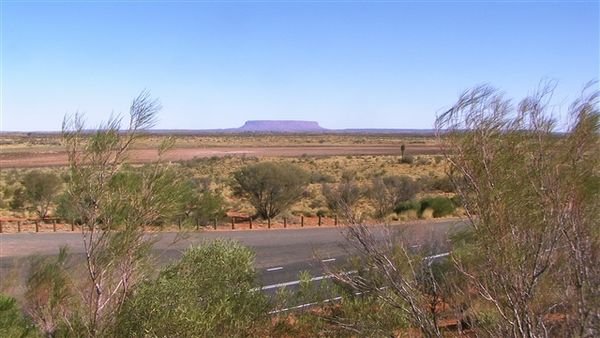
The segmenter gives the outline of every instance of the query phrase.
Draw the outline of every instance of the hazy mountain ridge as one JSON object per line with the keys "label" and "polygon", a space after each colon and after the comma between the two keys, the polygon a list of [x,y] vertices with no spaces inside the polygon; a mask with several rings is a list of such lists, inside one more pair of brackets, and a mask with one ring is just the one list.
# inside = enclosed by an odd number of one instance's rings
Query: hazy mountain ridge
{"label": "hazy mountain ridge", "polygon": [[247,120],[243,126],[236,129],[241,132],[281,132],[285,133],[292,132],[322,132],[328,130],[321,127],[318,122],[314,121],[292,120]]}
{"label": "hazy mountain ridge", "polygon": [[[247,120],[241,127],[235,128],[211,129],[154,129],[145,131],[143,133],[161,135],[192,135],[215,134],[392,134],[415,135],[433,135],[435,131],[432,129],[411,129],[389,128],[359,128],[337,129],[330,129],[320,126],[318,122],[314,121],[300,120]],[[17,135],[21,136],[36,135],[55,135],[61,133],[57,131],[0,131],[0,135]],[[94,132],[94,130],[84,131],[85,132]]]}

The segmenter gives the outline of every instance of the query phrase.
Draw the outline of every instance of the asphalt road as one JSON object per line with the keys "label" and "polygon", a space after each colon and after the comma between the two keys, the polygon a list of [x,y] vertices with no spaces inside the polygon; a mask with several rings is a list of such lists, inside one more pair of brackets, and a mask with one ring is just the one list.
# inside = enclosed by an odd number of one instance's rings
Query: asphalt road
{"label": "asphalt road", "polygon": [[[159,264],[166,264],[179,258],[187,247],[220,238],[236,240],[253,249],[256,255],[255,265],[262,285],[270,285],[297,280],[300,271],[307,271],[313,276],[323,275],[326,265],[339,267],[352,252],[344,235],[344,228],[319,228],[225,231],[208,231],[179,234],[175,233],[162,233],[150,234],[156,241],[153,250]],[[52,255],[58,252],[59,247],[67,245],[74,256],[83,256],[82,235],[77,233],[18,233],[16,234],[0,234],[0,277],[7,276],[12,271],[23,271],[26,267],[27,257],[34,254],[43,255]],[[448,234],[464,225],[456,220],[447,221],[423,221],[391,226],[373,226],[371,230],[379,236],[394,236],[416,249],[424,247],[433,242],[437,243],[435,251],[426,254],[433,254],[449,250],[447,240]]]}

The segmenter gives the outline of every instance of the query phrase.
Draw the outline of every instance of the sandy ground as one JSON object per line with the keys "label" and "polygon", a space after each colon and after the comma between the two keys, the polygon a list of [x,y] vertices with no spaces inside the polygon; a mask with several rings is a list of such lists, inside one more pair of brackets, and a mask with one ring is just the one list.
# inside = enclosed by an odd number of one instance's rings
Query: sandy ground
{"label": "sandy ground", "polygon": [[[325,145],[323,146],[283,146],[261,147],[232,147],[175,148],[164,155],[164,160],[171,161],[183,161],[198,158],[217,156],[221,157],[226,156],[287,157],[312,156],[355,155],[401,155],[400,147],[393,145],[341,145],[337,146]],[[60,166],[66,165],[67,159],[65,152],[59,151],[37,150],[28,150],[5,152],[0,151],[0,168],[18,168]],[[134,163],[147,163],[156,160],[158,156],[157,149],[133,149],[130,154],[130,160]],[[439,147],[434,145],[411,145],[410,155],[433,154],[439,153]]]}

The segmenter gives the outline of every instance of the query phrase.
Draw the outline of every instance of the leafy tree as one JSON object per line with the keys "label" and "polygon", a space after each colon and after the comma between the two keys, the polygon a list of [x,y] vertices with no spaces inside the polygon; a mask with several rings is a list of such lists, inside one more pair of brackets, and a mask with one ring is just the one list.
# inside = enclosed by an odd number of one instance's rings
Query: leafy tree
{"label": "leafy tree", "polygon": [[12,194],[12,197],[9,203],[9,206],[12,211],[21,211],[25,206],[26,200],[25,193],[23,188],[19,187],[14,190]]}
{"label": "leafy tree", "polygon": [[[468,230],[455,237],[449,264],[436,273],[433,265],[413,254],[405,245],[391,237],[376,236],[370,228],[360,223],[350,224],[347,233],[348,239],[362,259],[360,266],[369,274],[337,274],[335,279],[357,291],[371,293],[405,313],[412,327],[419,328],[424,337],[438,337],[443,335],[435,309],[441,306],[440,299],[463,321],[468,323],[477,335],[497,337],[538,337],[559,336],[594,337],[599,335],[600,281],[600,216],[600,110],[598,106],[599,91],[586,92],[570,106],[571,125],[558,133],[549,100],[554,87],[547,86],[515,105],[496,90],[486,85],[465,92],[454,106],[437,120],[438,135],[450,167],[448,173],[467,215]],[[442,283],[452,276],[453,284]],[[436,254],[439,250],[430,250],[426,255]]]}
{"label": "leafy tree", "polygon": [[51,172],[45,172],[37,170],[34,170],[27,173],[22,179],[21,183],[24,188],[24,199],[40,218],[45,218],[54,199],[61,187],[62,182],[59,176]]}
{"label": "leafy tree", "polygon": [[364,190],[354,181],[346,180],[336,185],[328,184],[322,184],[322,193],[325,199],[328,208],[332,211],[338,213],[344,211],[342,210],[353,208],[360,200],[364,194]]}
{"label": "leafy tree", "polygon": [[308,182],[309,176],[302,168],[287,163],[263,162],[247,166],[234,173],[234,189],[237,194],[246,197],[256,210],[258,215],[265,219],[272,218],[284,211],[301,197]]}
{"label": "leafy tree", "polygon": [[179,261],[161,271],[157,278],[142,283],[124,305],[120,314],[115,336],[130,337],[244,337],[254,336],[252,332],[253,327],[267,316],[268,303],[262,292],[254,290],[257,286],[252,251],[236,242],[219,240],[188,249]]}
{"label": "leafy tree", "polygon": [[600,322],[600,269],[597,263],[600,258],[600,189],[598,185],[600,170],[600,116],[597,91],[586,90],[569,108],[571,123],[559,135],[550,100],[555,86],[547,84],[536,93],[514,105],[498,91],[488,86],[481,86],[465,92],[454,106],[438,119],[437,126],[442,133],[440,139],[451,167],[450,176],[469,219],[470,235],[458,247],[453,259],[467,280],[468,288],[480,296],[469,302],[480,330],[494,336],[532,337],[561,336],[599,336]]}
{"label": "leafy tree", "polygon": [[91,134],[87,132],[81,115],[64,118],[62,137],[67,150],[69,169],[64,197],[76,218],[82,221],[82,235],[84,247],[87,282],[81,292],[83,305],[80,334],[91,337],[104,336],[114,325],[118,311],[136,284],[145,276],[152,240],[144,235],[143,227],[154,223],[178,209],[177,190],[182,179],[174,173],[172,166],[160,164],[161,157],[170,147],[173,141],[169,140],[160,145],[158,161],[132,173],[125,164],[129,151],[143,130],[152,127],[160,107],[158,101],[152,100],[147,92],[143,92],[131,103],[128,127],[122,131],[120,117],[113,117]]}
{"label": "leafy tree", "polygon": [[414,180],[407,176],[387,176],[373,179],[370,191],[370,196],[375,207],[377,217],[382,218],[394,210],[400,203],[408,201],[414,198],[420,187]]}
{"label": "leafy tree", "polygon": [[216,191],[211,191],[209,187],[211,185],[205,180],[188,180],[181,188],[179,191],[182,201],[181,212],[186,217],[198,222],[202,224],[206,224],[215,219],[219,219],[225,216],[225,210],[226,202],[220,192]]}
{"label": "leafy tree", "polygon": [[194,217],[201,223],[205,224],[215,219],[222,219],[225,215],[225,201],[222,195],[216,192],[208,191],[204,191],[199,197],[197,206],[194,210]]}

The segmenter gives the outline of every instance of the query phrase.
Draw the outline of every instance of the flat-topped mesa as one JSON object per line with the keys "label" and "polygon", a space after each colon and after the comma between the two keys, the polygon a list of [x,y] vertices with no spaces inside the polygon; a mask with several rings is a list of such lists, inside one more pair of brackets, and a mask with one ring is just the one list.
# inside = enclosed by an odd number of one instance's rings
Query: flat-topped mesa
{"label": "flat-topped mesa", "polygon": [[327,130],[319,126],[318,122],[312,121],[281,120],[249,120],[251,121],[246,121],[244,125],[237,129],[242,132],[278,132],[282,133],[305,132],[322,132]]}

